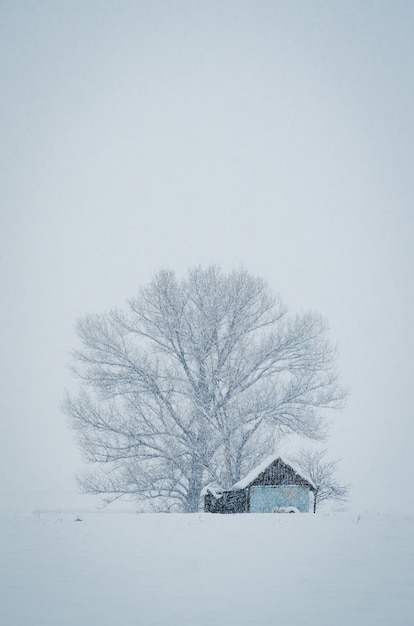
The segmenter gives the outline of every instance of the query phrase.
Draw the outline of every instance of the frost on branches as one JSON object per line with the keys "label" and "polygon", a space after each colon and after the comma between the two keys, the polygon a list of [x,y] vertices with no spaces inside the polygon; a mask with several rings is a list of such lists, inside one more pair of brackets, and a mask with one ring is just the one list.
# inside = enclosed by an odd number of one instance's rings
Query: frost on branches
{"label": "frost on branches", "polygon": [[342,406],[346,394],[338,384],[335,369],[335,352],[327,337],[327,326],[319,314],[289,315],[280,298],[272,295],[264,282],[242,270],[224,274],[216,265],[205,269],[195,268],[180,282],[172,271],[162,271],[129,302],[126,310],[84,317],[77,324],[82,348],[74,353],[74,370],[81,384],[79,396],[66,396],[64,410],[77,434],[84,457],[98,468],[80,478],[83,489],[91,493],[101,494],[109,501],[125,496],[149,503],[153,510],[194,512],[198,510],[202,488],[211,481],[229,488],[266,455],[272,453],[279,438],[292,432],[313,440],[322,439],[326,431],[323,413],[325,409],[336,409]]}
{"label": "frost on branches", "polygon": [[348,500],[350,486],[341,484],[336,478],[336,474],[338,470],[339,461],[327,461],[323,460],[328,450],[309,450],[303,449],[294,456],[292,460],[300,469],[312,483],[314,487],[313,494],[313,512],[316,513],[317,506],[324,501],[331,500],[342,503]]}

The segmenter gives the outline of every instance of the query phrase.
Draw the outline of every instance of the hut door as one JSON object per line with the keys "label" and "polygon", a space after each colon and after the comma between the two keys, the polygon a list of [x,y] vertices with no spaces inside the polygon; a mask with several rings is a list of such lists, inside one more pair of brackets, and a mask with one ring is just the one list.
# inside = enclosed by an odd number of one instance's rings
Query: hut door
{"label": "hut door", "polygon": [[253,486],[250,490],[250,513],[267,513],[272,512],[278,506],[276,488],[271,486]]}
{"label": "hut door", "polygon": [[252,486],[250,489],[250,512],[255,513],[267,513],[274,512],[280,507],[294,507],[303,512],[309,511],[309,491],[308,487],[300,485],[278,485],[276,486]]}

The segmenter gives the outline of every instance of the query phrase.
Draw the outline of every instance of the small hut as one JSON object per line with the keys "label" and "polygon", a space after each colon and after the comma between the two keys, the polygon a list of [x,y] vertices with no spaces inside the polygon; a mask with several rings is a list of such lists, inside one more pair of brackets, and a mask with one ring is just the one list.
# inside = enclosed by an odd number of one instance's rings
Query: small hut
{"label": "small hut", "polygon": [[314,486],[280,458],[273,455],[250,472],[245,478],[238,482],[230,489],[226,490],[207,486],[204,491],[204,512],[219,513],[248,513],[291,512],[309,512],[310,491],[314,492]]}

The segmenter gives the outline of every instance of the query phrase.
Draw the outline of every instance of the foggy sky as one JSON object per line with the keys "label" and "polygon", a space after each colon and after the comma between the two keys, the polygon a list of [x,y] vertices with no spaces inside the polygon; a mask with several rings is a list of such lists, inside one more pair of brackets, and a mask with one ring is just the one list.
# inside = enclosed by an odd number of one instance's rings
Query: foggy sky
{"label": "foggy sky", "polygon": [[0,510],[37,505],[39,493],[75,494],[74,474],[82,467],[80,454],[59,408],[65,388],[74,386],[68,367],[70,350],[76,346],[75,323],[80,316],[120,307],[162,267],[176,270],[180,277],[192,266],[219,263],[225,271],[241,266],[265,279],[273,291],[279,292],[292,312],[319,311],[329,320],[332,340],[338,344],[341,379],[351,392],[347,408],[333,417],[329,448],[332,458],[342,457],[342,480],[352,483],[351,504],[356,510],[412,506],[413,435],[412,400],[414,337],[412,318],[413,291],[414,107],[414,5],[411,1],[205,1],[4,1],[0,1],[1,61],[1,224],[2,332]]}

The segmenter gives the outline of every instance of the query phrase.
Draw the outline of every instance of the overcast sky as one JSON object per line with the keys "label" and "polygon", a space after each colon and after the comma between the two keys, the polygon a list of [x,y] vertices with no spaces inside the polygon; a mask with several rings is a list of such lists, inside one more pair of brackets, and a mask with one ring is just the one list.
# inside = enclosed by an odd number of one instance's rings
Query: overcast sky
{"label": "overcast sky", "polygon": [[68,369],[70,350],[76,345],[75,322],[83,313],[102,313],[122,305],[162,267],[172,268],[182,277],[190,266],[218,263],[226,271],[241,266],[267,280],[272,290],[279,292],[292,312],[319,311],[329,320],[332,340],[338,343],[342,381],[352,390],[346,410],[334,416],[329,447],[332,457],[342,457],[342,480],[352,483],[352,508],[412,507],[413,447],[413,362],[414,36],[414,2],[398,0],[172,1],[106,0],[0,0],[1,116],[1,227],[2,331],[0,508],[39,506],[40,493],[75,494],[74,474],[82,467],[80,455],[59,408],[65,387],[74,386]]}

